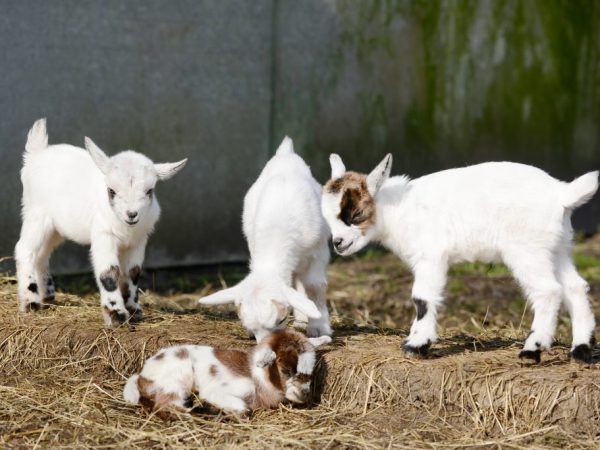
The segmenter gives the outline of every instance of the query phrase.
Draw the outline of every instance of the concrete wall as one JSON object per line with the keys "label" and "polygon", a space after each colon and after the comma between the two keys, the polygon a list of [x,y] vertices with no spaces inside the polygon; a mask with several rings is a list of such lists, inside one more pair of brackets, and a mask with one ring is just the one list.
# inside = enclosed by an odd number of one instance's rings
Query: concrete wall
{"label": "concrete wall", "polygon": [[[147,264],[151,267],[244,259],[246,248],[240,230],[240,213],[243,195],[268,157],[271,98],[272,2],[268,1],[117,1],[62,1],[58,2],[0,1],[0,112],[0,151],[3,163],[0,167],[3,188],[1,192],[0,255],[10,255],[19,234],[20,170],[22,151],[28,129],[36,118],[47,117],[50,141],[83,145],[83,135],[90,135],[107,153],[131,148],[145,153],[158,162],[191,158],[181,175],[157,187],[157,195],[164,212],[148,250]],[[70,246],[56,252],[52,267],[67,272],[87,270],[87,249]]]}
{"label": "concrete wall", "polygon": [[[51,142],[81,143],[87,134],[109,153],[132,147],[159,161],[191,158],[183,173],[156,189],[164,212],[148,250],[147,267],[158,267],[239,260],[247,257],[239,220],[243,195],[284,134],[292,136],[300,153],[309,161],[317,178],[324,182],[328,174],[327,155],[334,151],[343,155],[349,167],[367,171],[388,151],[395,155],[395,172],[417,176],[430,171],[492,159],[508,159],[536,164],[564,180],[600,166],[600,6],[593,2],[494,0],[398,1],[326,0],[183,0],[77,1],[45,2],[0,0],[0,145],[2,190],[0,194],[0,255],[10,255],[19,234],[20,160],[27,130],[37,117],[47,116]],[[53,257],[53,267],[65,273],[88,270],[86,250],[67,245]],[[592,231],[600,220],[600,196],[576,214],[576,226]]]}

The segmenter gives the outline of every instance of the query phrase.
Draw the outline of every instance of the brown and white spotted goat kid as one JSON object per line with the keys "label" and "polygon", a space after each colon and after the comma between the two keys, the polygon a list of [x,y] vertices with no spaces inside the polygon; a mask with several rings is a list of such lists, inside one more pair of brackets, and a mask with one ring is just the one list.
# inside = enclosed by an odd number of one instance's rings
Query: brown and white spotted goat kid
{"label": "brown and white spotted goat kid", "polygon": [[308,338],[295,330],[283,330],[273,333],[250,351],[216,349],[210,346],[188,345],[174,346],[162,350],[146,361],[141,372],[130,377],[125,386],[123,394],[126,401],[136,404],[140,403],[165,417],[169,417],[169,411],[189,412],[192,408],[192,396],[197,396],[200,400],[229,413],[244,414],[258,408],[273,408],[285,400],[298,404],[306,403],[309,398],[312,374],[315,364],[315,348],[331,341],[331,337]]}

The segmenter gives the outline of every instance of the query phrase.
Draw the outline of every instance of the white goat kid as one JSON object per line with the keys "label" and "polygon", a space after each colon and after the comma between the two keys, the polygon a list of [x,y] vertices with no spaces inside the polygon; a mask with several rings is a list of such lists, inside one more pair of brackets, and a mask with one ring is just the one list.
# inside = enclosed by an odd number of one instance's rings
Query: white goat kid
{"label": "white goat kid", "polygon": [[216,349],[208,346],[194,345],[181,345],[163,349],[146,361],[141,372],[130,377],[124,388],[123,394],[126,401],[135,404],[140,403],[164,418],[170,418],[172,412],[191,412],[194,394],[205,402],[228,413],[243,414],[258,408],[273,408],[285,400],[297,404],[307,403],[310,399],[311,382],[316,361],[315,348],[331,341],[331,337],[308,338],[293,330],[282,330],[271,335],[250,351]]}
{"label": "white goat kid", "polygon": [[406,352],[425,356],[431,343],[436,342],[436,312],[441,302],[449,265],[460,261],[505,262],[519,282],[534,312],[532,329],[519,355],[539,362],[541,350],[550,348],[555,333],[558,312],[563,299],[572,321],[573,337],[571,354],[574,359],[590,362],[594,338],[595,319],[587,295],[588,285],[577,272],[571,257],[573,231],[570,220],[572,211],[589,200],[598,188],[598,172],[591,172],[569,183],[558,181],[541,170],[527,165],[505,162],[496,162],[443,171],[410,181],[406,176],[388,178],[392,162],[390,154],[367,176],[346,170],[340,157],[334,154],[330,156],[331,179],[325,186],[322,198],[322,211],[332,231],[334,248],[341,255],[351,255],[371,241],[379,241],[403,260],[415,274],[412,295],[417,313],[405,345]]}
{"label": "white goat kid", "polygon": [[273,330],[285,328],[290,306],[293,310],[297,321],[308,321],[307,332],[309,336],[331,335],[331,331],[326,301],[327,274],[326,270],[330,255],[328,246],[329,230],[321,214],[320,205],[321,185],[312,177],[310,169],[294,151],[292,140],[286,137],[280,145],[275,155],[266,165],[257,180],[250,189],[244,199],[243,230],[248,243],[251,258],[249,275],[237,285],[200,299],[199,303],[212,305],[235,303],[242,323],[259,342]]}
{"label": "white goat kid", "polygon": [[101,294],[101,306],[105,321],[108,326],[126,322],[130,317],[141,318],[142,310],[138,303],[137,286],[148,238],[161,212],[153,191],[157,180],[168,179],[182,169],[187,160],[176,163],[154,164],[144,155],[131,151],[125,151],[109,158],[88,138],[84,139],[87,150],[64,144],[49,146],[45,119],[40,119],[33,126],[29,133],[24,155],[24,163],[21,173],[23,188],[22,210],[23,222],[20,238],[15,250],[20,308],[21,312],[39,310],[44,299],[53,295],[53,285],[49,272],[49,258],[54,249],[66,239],[85,245],[91,245],[91,254],[95,275]]}

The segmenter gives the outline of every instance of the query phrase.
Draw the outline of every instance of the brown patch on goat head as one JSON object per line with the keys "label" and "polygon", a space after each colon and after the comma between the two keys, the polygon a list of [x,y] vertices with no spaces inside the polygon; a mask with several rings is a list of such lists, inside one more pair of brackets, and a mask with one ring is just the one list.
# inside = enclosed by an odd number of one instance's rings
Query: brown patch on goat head
{"label": "brown patch on goat head", "polygon": [[340,178],[329,180],[324,187],[325,192],[336,194],[342,192],[338,217],[342,221],[348,226],[354,225],[358,227],[363,234],[375,223],[375,203],[367,188],[367,176],[353,172],[348,172]]}
{"label": "brown patch on goat head", "polygon": [[214,364],[209,367],[209,374],[214,377],[216,377],[218,373],[218,369],[216,365],[215,366]]}
{"label": "brown patch on goat head", "polygon": [[228,369],[235,375],[243,377],[251,377],[251,371],[249,365],[249,355],[245,352],[237,350],[231,350],[215,349],[214,352],[215,357]]}
{"label": "brown patch on goat head", "polygon": [[294,330],[285,330],[277,331],[267,338],[266,344],[269,345],[276,355],[276,363],[268,368],[269,378],[270,382],[278,389],[283,390],[287,380],[295,376],[297,368],[299,354],[308,351],[312,350],[312,347],[304,335]]}
{"label": "brown patch on goat head", "polygon": [[181,347],[183,348],[178,349],[174,356],[178,357],[180,359],[185,359],[189,357],[189,351],[185,348]]}

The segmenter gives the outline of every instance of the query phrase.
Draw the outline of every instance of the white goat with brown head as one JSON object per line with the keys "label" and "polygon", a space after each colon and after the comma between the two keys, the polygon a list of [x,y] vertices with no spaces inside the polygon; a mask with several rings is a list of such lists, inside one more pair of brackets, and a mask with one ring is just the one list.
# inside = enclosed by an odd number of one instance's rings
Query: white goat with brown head
{"label": "white goat with brown head", "polygon": [[413,180],[403,176],[389,178],[392,159],[390,154],[368,175],[347,171],[340,157],[334,154],[330,158],[332,174],[323,191],[322,210],[332,232],[332,240],[337,253],[344,256],[355,253],[371,241],[379,241],[402,259],[414,273],[412,295],[416,308],[416,316],[405,344],[406,352],[425,356],[429,347],[437,338],[436,323],[437,309],[442,301],[448,266],[463,261],[504,262],[518,281],[534,311],[532,329],[519,356],[539,361],[541,352],[552,345],[562,300],[571,316],[573,333],[571,354],[576,360],[591,362],[595,321],[587,293],[588,285],[577,272],[571,256],[573,232],[570,219],[573,211],[592,197],[598,188],[598,172],[590,172],[569,183],[563,182],[532,166],[506,162],[495,162],[442,171]]}

